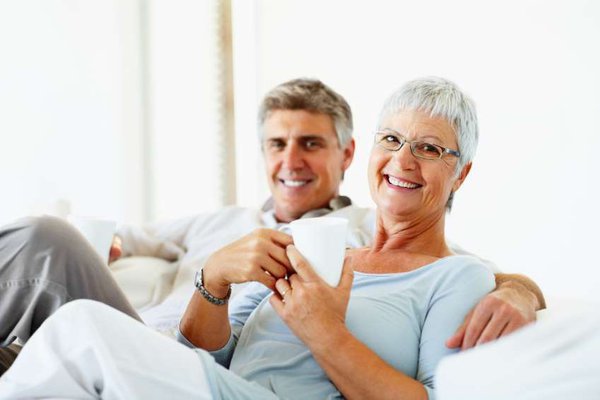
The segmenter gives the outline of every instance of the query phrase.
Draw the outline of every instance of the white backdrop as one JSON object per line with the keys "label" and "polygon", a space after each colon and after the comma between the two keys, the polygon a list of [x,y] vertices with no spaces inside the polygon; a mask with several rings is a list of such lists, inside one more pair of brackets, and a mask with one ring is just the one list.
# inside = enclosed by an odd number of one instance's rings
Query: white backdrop
{"label": "white backdrop", "polygon": [[68,201],[73,212],[140,222],[144,215],[140,137],[141,133],[140,86],[139,17],[135,1],[114,1],[0,0],[0,225],[28,213],[63,211],[55,208],[62,200]]}
{"label": "white backdrop", "polygon": [[[361,205],[370,205],[365,173],[372,132],[382,100],[396,87],[410,78],[433,74],[456,80],[478,103],[481,132],[481,142],[472,173],[456,199],[448,224],[449,237],[468,249],[494,261],[506,270],[529,274],[549,295],[599,297],[600,263],[594,254],[600,225],[597,152],[600,147],[600,2],[579,0],[558,1],[508,0],[503,2],[457,1],[234,0],[234,37],[238,204],[258,206],[267,194],[256,138],[255,117],[259,98],[275,84],[300,76],[318,77],[343,94],[354,109],[358,152],[342,189]],[[66,197],[78,213],[110,216],[121,221],[140,222],[149,218],[175,216],[216,207],[218,162],[213,158],[215,117],[206,92],[215,90],[210,80],[211,48],[200,44],[209,35],[210,11],[205,0],[179,0],[170,3],[135,0],[0,0],[0,224]],[[149,36],[142,37],[140,5],[150,5]]]}
{"label": "white backdrop", "polygon": [[[239,47],[256,46],[256,55],[238,54],[238,79],[256,80],[255,95],[240,108],[248,114],[238,116],[239,124],[252,124],[257,100],[271,87],[285,80],[301,76],[318,77],[345,96],[354,110],[358,151],[343,188],[343,193],[351,195],[359,204],[370,205],[365,173],[372,132],[380,106],[387,95],[406,80],[427,75],[440,75],[454,80],[477,101],[480,122],[481,139],[471,176],[456,197],[454,209],[447,223],[448,236],[466,248],[496,262],[506,271],[522,272],[534,278],[550,296],[582,296],[599,299],[600,262],[594,252],[598,239],[600,192],[598,187],[600,132],[600,3],[582,0],[566,1],[511,0],[502,2],[483,2],[474,0],[398,1],[371,0],[367,2],[305,0],[301,1],[263,0],[256,2],[255,12],[238,15],[238,23],[245,26],[255,21],[255,37],[237,37]],[[240,199],[241,203],[256,204],[267,195],[264,186],[261,192],[237,190],[249,196]],[[262,170],[244,169],[241,182],[263,182]],[[239,140],[248,140],[247,150],[257,147],[246,128]],[[259,155],[246,155],[247,160],[259,160]]]}

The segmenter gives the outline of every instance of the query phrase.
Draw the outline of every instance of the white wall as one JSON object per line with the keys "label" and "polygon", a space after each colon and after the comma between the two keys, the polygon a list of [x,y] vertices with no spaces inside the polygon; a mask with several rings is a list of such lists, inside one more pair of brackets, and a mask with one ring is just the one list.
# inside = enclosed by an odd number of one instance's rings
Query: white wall
{"label": "white wall", "polygon": [[147,56],[148,80],[148,132],[151,139],[152,209],[150,219],[169,219],[218,208],[221,200],[220,192],[223,188],[218,171],[219,165],[220,126],[222,111],[219,107],[220,76],[217,43],[216,4],[215,0],[154,0],[148,2]]}
{"label": "white wall", "polygon": [[214,0],[172,0],[168,2],[143,0],[0,0],[0,224],[33,213],[67,213],[65,202],[77,214],[107,217],[126,223],[140,223],[158,219],[172,218],[217,208],[220,202],[223,185],[217,173],[219,166],[219,126],[223,111],[218,105],[220,79],[217,56],[217,20]]}
{"label": "white wall", "polygon": [[[476,100],[480,119],[481,141],[471,176],[457,196],[454,210],[448,221],[448,236],[468,249],[493,260],[505,270],[522,272],[534,278],[547,293],[599,298],[600,264],[593,251],[599,236],[596,229],[600,225],[597,151],[600,147],[600,74],[600,3],[582,0],[566,1],[513,0],[502,2],[481,2],[474,0],[416,2],[373,0],[363,2],[306,0],[302,1],[260,0],[256,2],[256,29],[254,38],[245,38],[249,42],[256,40],[256,100],[269,89],[282,81],[300,76],[318,77],[346,96],[354,110],[358,152],[342,190],[360,204],[370,205],[365,174],[367,159],[377,115],[384,98],[395,88],[407,80],[424,75],[440,75],[454,80]],[[262,170],[247,169],[239,181],[263,182]],[[264,190],[245,202],[258,203],[267,195]]]}
{"label": "white wall", "polygon": [[2,0],[0,7],[0,224],[32,212],[53,211],[60,199],[68,199],[74,212],[89,215],[106,216],[126,221],[139,222],[143,215],[142,192],[139,165],[140,134],[138,25],[136,1],[114,1]]}

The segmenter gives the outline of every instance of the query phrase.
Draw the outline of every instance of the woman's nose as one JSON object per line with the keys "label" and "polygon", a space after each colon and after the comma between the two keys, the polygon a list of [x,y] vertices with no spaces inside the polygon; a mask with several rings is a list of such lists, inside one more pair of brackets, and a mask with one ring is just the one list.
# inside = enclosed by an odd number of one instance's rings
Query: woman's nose
{"label": "woman's nose", "polygon": [[412,154],[410,144],[405,142],[399,150],[395,151],[393,156],[395,161],[399,164],[402,169],[414,169],[416,162],[416,157]]}

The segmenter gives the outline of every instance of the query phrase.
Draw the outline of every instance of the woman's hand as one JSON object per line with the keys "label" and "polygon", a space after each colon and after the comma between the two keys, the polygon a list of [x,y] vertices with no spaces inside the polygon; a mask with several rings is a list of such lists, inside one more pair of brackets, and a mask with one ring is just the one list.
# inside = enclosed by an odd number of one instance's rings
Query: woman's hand
{"label": "woman's hand", "polygon": [[292,237],[284,233],[270,229],[257,229],[251,233],[213,253],[207,260],[204,266],[204,280],[205,286],[210,293],[218,297],[225,296],[231,283],[243,283],[251,281],[257,281],[274,290],[276,280],[284,277],[293,270],[286,254],[286,246],[292,243]]}
{"label": "woman's hand", "polygon": [[353,281],[353,272],[348,258],[345,260],[339,285],[334,288],[327,284],[314,270],[293,245],[289,245],[287,249],[287,255],[296,273],[285,279],[278,279],[276,283],[277,294],[272,296],[270,300],[272,306],[292,331],[309,347],[320,346],[328,346],[328,341],[335,337],[336,328],[345,330],[345,317]]}

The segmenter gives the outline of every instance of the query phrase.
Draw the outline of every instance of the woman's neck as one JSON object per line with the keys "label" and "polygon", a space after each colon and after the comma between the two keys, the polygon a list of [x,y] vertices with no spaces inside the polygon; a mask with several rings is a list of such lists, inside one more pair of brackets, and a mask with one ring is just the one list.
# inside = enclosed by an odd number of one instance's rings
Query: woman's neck
{"label": "woman's neck", "polygon": [[431,215],[420,218],[411,218],[410,220],[394,219],[387,217],[384,218],[378,210],[377,215],[377,226],[372,247],[370,252],[375,253],[383,251],[387,252],[396,250],[436,257],[444,257],[452,254],[449,249],[445,241],[444,229],[445,227],[445,211],[440,215]]}

